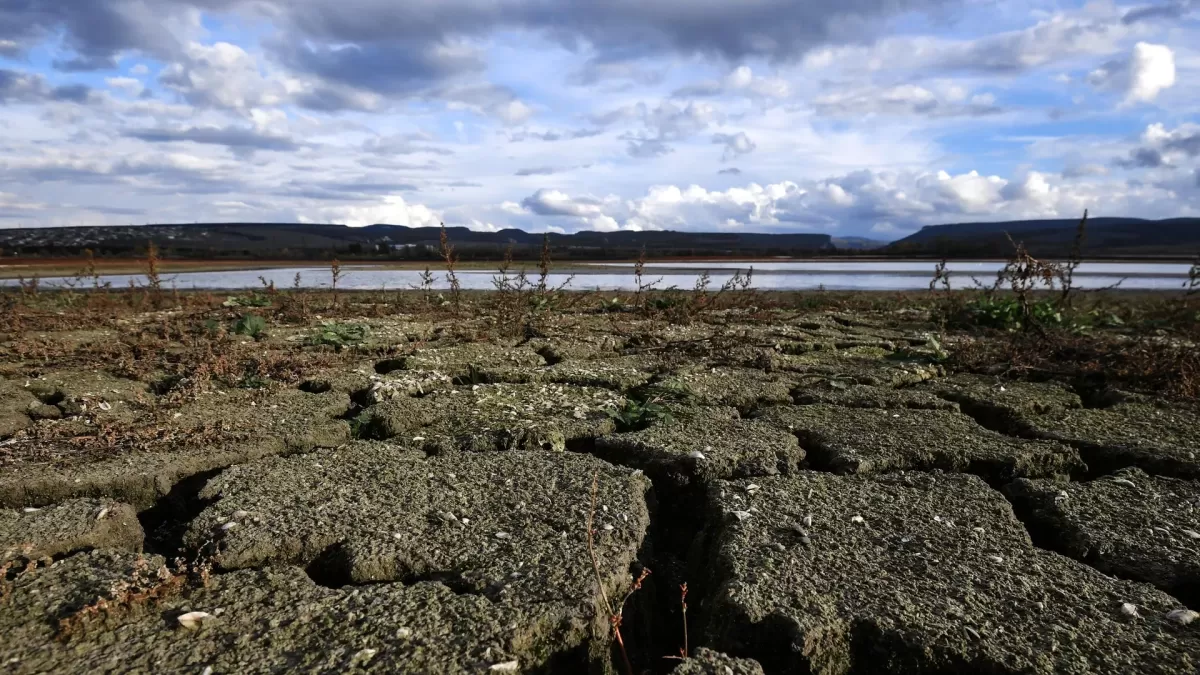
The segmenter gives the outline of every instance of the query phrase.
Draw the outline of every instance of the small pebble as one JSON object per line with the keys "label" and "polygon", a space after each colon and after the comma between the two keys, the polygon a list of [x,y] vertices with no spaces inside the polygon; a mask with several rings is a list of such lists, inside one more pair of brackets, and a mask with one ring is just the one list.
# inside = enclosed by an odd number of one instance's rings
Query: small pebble
{"label": "small pebble", "polygon": [[244,510],[237,510],[231,516],[233,520],[242,520],[249,516],[248,512]]}
{"label": "small pebble", "polygon": [[1195,531],[1190,529],[1185,529],[1181,531],[1185,534],[1185,535],[1191,539],[1196,540],[1200,540],[1200,532]]}
{"label": "small pebble", "polygon": [[732,511],[732,515],[736,517],[739,522],[747,519],[751,517],[751,513],[747,511]]}
{"label": "small pebble", "polygon": [[517,672],[519,668],[519,662],[515,660],[493,664],[489,670],[493,672]]}
{"label": "small pebble", "polygon": [[495,534],[496,538],[501,539],[506,539],[510,538],[511,534],[502,531]]}
{"label": "small pebble", "polygon": [[1122,603],[1120,610],[1125,616],[1132,618],[1138,618],[1140,617],[1137,606],[1131,603]]}
{"label": "small pebble", "polygon": [[205,621],[215,618],[210,613],[199,611],[194,611],[180,615],[177,619],[178,623],[183,627],[192,630],[199,628]]}
{"label": "small pebble", "polygon": [[861,524],[865,524],[864,518],[860,515],[856,515],[851,518],[851,522]]}
{"label": "small pebble", "polygon": [[694,459],[701,460],[705,459],[705,455],[702,452],[695,450],[688,452],[689,457]]}
{"label": "small pebble", "polygon": [[1188,625],[1200,617],[1200,613],[1191,609],[1181,608],[1172,610],[1166,613],[1165,617],[1169,620],[1184,626]]}
{"label": "small pebble", "polygon": [[803,518],[802,522],[805,527],[812,527],[812,515],[808,514]]}
{"label": "small pebble", "polygon": [[997,555],[989,555],[989,559],[998,564],[1003,563],[1003,556]]}
{"label": "small pebble", "polygon": [[237,527],[238,523],[234,521],[230,521],[221,525],[219,529],[224,532],[234,528]]}
{"label": "small pebble", "polygon": [[602,527],[604,531],[611,531],[614,529],[612,524],[606,524]]}

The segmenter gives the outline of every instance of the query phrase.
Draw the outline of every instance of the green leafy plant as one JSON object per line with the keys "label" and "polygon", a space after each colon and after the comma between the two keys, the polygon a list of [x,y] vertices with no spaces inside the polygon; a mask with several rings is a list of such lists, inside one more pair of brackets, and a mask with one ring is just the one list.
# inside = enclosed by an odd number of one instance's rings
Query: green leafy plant
{"label": "green leafy plant", "polygon": [[271,307],[271,300],[267,295],[256,292],[251,292],[250,294],[241,296],[231,296],[221,304],[226,307]]}
{"label": "green leafy plant", "polygon": [[240,317],[235,323],[233,329],[234,334],[243,335],[256,339],[260,338],[264,333],[267,326],[266,322],[262,317],[252,314],[247,314]]}
{"label": "green leafy plant", "polygon": [[331,321],[327,321],[315,328],[313,332],[306,338],[305,343],[311,346],[331,346],[339,350],[345,347],[360,344],[365,340],[369,332],[367,326],[362,324]]}
{"label": "green leafy plant", "polygon": [[645,401],[640,401],[631,398],[626,400],[623,406],[614,410],[606,410],[607,414],[615,421],[618,431],[634,431],[646,428],[657,422],[669,423],[672,419],[670,412],[655,400]]}
{"label": "green leafy plant", "polygon": [[260,375],[257,369],[253,368],[247,368],[244,372],[241,378],[237,381],[236,386],[243,389],[262,389],[269,386],[269,380]]}
{"label": "green leafy plant", "polygon": [[1027,301],[1023,304],[1019,298],[986,296],[967,303],[965,310],[967,323],[1006,330],[1019,330],[1026,327],[1027,321],[1043,326],[1062,325],[1064,321],[1063,313],[1055,303],[1047,300]]}
{"label": "green leafy plant", "polygon": [[621,300],[619,297],[614,297],[609,300],[601,299],[599,308],[602,313],[615,313],[627,311],[626,305]]}

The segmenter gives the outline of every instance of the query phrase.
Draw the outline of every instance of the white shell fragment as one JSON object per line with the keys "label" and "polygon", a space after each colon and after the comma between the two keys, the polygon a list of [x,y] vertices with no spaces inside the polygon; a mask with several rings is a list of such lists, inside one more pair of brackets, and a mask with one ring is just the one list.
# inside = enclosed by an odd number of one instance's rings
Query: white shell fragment
{"label": "white shell fragment", "polygon": [[856,515],[851,518],[851,522],[859,524],[865,524],[864,518],[860,515]]}
{"label": "white shell fragment", "polygon": [[1200,617],[1200,613],[1196,611],[1184,608],[1172,610],[1166,613],[1165,618],[1169,620],[1184,626],[1188,625]]}
{"label": "white shell fragment", "polygon": [[690,458],[701,460],[705,459],[705,455],[701,452],[697,450],[694,450],[687,453]]}
{"label": "white shell fragment", "polygon": [[501,532],[496,532],[495,537],[499,539],[506,539],[510,538],[511,535],[509,533],[501,531]]}
{"label": "white shell fragment", "polygon": [[191,630],[198,629],[204,622],[215,618],[210,613],[199,611],[194,611],[180,615],[177,619],[178,623],[184,628]]}
{"label": "white shell fragment", "polygon": [[1123,603],[1120,609],[1122,614],[1131,618],[1140,618],[1137,606],[1131,603]]}
{"label": "white shell fragment", "polygon": [[497,663],[490,666],[489,670],[493,672],[517,672],[519,668],[519,662],[515,660]]}
{"label": "white shell fragment", "polygon": [[1185,535],[1191,539],[1196,540],[1200,540],[1200,532],[1195,531],[1190,529],[1183,529],[1182,531],[1184,535]]}
{"label": "white shell fragment", "polygon": [[1113,478],[1111,482],[1132,487],[1136,487],[1136,485],[1131,481],[1127,479],[1123,478]]}

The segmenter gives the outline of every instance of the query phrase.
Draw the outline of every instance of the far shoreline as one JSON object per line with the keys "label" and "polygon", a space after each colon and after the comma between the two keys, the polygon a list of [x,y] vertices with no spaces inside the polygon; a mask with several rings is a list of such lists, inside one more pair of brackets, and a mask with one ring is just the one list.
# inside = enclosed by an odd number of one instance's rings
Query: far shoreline
{"label": "far shoreline", "polygon": [[[704,268],[672,268],[671,263],[744,263],[748,266],[763,263],[821,263],[862,262],[928,263],[932,268],[943,259],[936,257],[917,257],[853,255],[847,256],[789,257],[763,257],[679,256],[652,258],[644,261],[659,272],[672,269],[692,274]],[[158,261],[160,273],[171,274],[198,272],[240,272],[286,268],[324,269],[329,267],[331,260],[266,259],[262,260],[230,259],[168,259]],[[39,277],[69,277],[82,274],[84,263],[82,258],[14,258],[0,259],[0,279]],[[339,261],[346,270],[359,269],[413,271],[445,269],[441,260],[422,261],[349,259]],[[585,274],[614,270],[628,271],[636,259],[618,260],[574,260],[551,263],[551,272],[559,274]],[[146,271],[145,260],[136,258],[96,258],[95,271],[102,275],[121,275],[140,274]],[[1195,258],[1186,256],[1095,256],[1084,258],[1082,262],[1101,263],[1192,264]],[[502,261],[498,260],[459,261],[457,269],[464,271],[496,271]],[[951,263],[1002,263],[1008,260],[1002,257],[944,258]],[[512,270],[537,270],[537,260],[519,260],[512,263]]]}

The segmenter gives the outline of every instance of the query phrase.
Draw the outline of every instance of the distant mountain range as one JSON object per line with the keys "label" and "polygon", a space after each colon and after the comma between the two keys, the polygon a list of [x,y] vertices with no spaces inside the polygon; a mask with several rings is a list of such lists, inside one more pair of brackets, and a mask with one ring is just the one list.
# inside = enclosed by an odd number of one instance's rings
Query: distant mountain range
{"label": "distant mountain range", "polygon": [[[282,223],[202,223],[116,226],[0,229],[0,255],[32,257],[73,257],[90,248],[100,257],[131,257],[143,254],[148,241],[154,241],[164,257],[202,259],[277,259],[320,260],[336,256],[345,259],[431,259],[437,256],[440,229],[435,227],[409,227],[381,224],[355,228],[339,225]],[[643,249],[648,257],[747,257],[856,255],[902,257],[998,258],[1013,252],[1009,237],[1023,242],[1035,256],[1068,255],[1076,237],[1077,219],[948,224],[924,227],[916,233],[890,243],[859,237],[834,237],[828,234],[778,233],[644,231],[553,233],[546,235],[554,260],[635,259]],[[1087,223],[1084,252],[1089,257],[1162,257],[1187,258],[1200,254],[1200,218],[1150,220],[1131,218],[1092,218]],[[461,227],[446,227],[447,236],[463,260],[499,259],[510,247],[516,260],[537,257],[545,235],[512,229],[484,233]]]}
{"label": "distant mountain range", "polygon": [[[988,250],[1004,254],[1013,250],[1009,238],[1024,243],[1033,255],[1048,256],[1068,255],[1075,242],[1079,219],[1060,219],[951,224],[927,226],[913,234],[891,243],[879,251],[886,254],[957,257],[985,256]],[[1159,220],[1101,217],[1087,220],[1083,251],[1090,256],[1154,256],[1191,257],[1200,254],[1200,218],[1182,218]]]}

